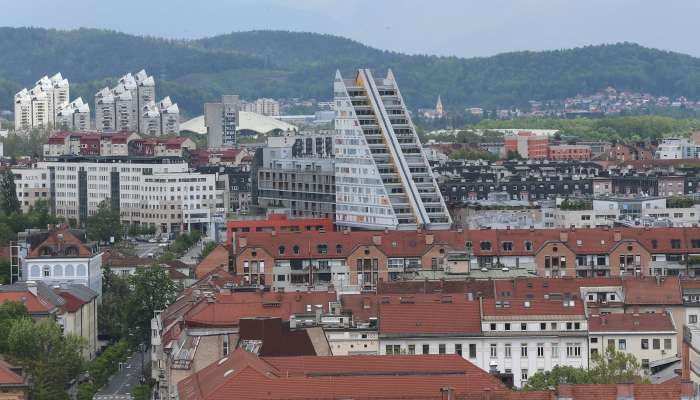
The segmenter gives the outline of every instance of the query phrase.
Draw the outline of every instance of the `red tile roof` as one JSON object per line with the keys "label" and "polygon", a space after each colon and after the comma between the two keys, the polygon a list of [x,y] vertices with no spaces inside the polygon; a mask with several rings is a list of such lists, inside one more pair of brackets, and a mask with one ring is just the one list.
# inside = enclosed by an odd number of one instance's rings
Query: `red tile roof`
{"label": "red tile roof", "polygon": [[484,317],[501,316],[510,316],[514,317],[540,315],[576,315],[584,317],[585,313],[583,303],[581,299],[569,300],[573,302],[573,306],[569,305],[568,301],[560,299],[556,300],[518,298],[511,298],[502,300],[492,299],[483,299],[483,311]]}
{"label": "red tile roof", "polygon": [[28,290],[23,290],[25,291],[0,292],[0,303],[8,301],[20,302],[24,304],[30,314],[36,313],[39,314],[43,314],[48,313],[54,310],[54,306],[43,298],[35,295]]}
{"label": "red tile roof", "polygon": [[667,276],[658,278],[651,277],[645,278],[635,278],[623,280],[626,305],[678,305],[682,304],[682,295],[680,281],[678,277]]}
{"label": "red tile roof", "polygon": [[26,386],[27,382],[25,378],[19,374],[13,371],[14,367],[6,362],[0,359],[0,387],[11,386]]}
{"label": "red tile roof", "polygon": [[599,332],[611,333],[614,332],[675,332],[676,330],[669,315],[665,313],[644,313],[638,314],[616,313],[612,313],[604,316],[590,316],[588,323],[590,333]]}
{"label": "red tile roof", "polygon": [[87,301],[84,301],[75,296],[70,293],[63,291],[59,291],[58,294],[60,296],[65,300],[65,304],[63,306],[66,311],[70,313],[74,313],[78,311],[84,305],[88,303]]}
{"label": "red tile roof", "polygon": [[184,400],[283,399],[332,399],[343,398],[366,399],[394,399],[403,398],[426,399],[441,398],[441,388],[450,387],[462,397],[470,393],[479,393],[485,390],[504,395],[509,392],[497,379],[457,355],[374,356],[294,357],[278,357],[258,358],[251,354],[236,350],[228,359],[212,364],[196,374],[181,381],[178,385],[179,397]]}
{"label": "red tile roof", "polygon": [[329,311],[329,303],[337,300],[336,293],[332,292],[280,293],[262,292],[258,293],[252,292],[235,292],[231,294],[217,294],[211,302],[203,299],[186,313],[185,321],[188,326],[236,326],[240,318],[251,317],[277,317],[287,320],[291,314],[307,313],[309,305],[311,309],[308,313],[314,313],[317,305],[321,305],[325,313]]}
{"label": "red tile roof", "polygon": [[343,312],[351,313],[354,321],[369,321],[370,318],[379,316],[379,309],[380,305],[393,304],[399,304],[409,302],[420,304],[439,304],[444,302],[459,303],[463,303],[467,301],[467,294],[429,294],[419,293],[385,294],[379,295],[368,293],[364,294],[343,294],[340,299]]}
{"label": "red tile roof", "polygon": [[380,304],[379,334],[384,335],[460,334],[467,335],[481,334],[481,325],[479,305],[478,301],[460,303],[409,304]]}
{"label": "red tile roof", "polygon": [[[60,247],[64,249],[72,246],[77,249],[77,256],[73,257],[91,257],[94,255],[88,246],[87,246],[67,228],[62,228],[50,232],[44,242],[34,247],[30,252],[28,258],[45,257],[41,255],[42,249],[46,247],[56,250]],[[59,236],[62,235],[62,240]]]}

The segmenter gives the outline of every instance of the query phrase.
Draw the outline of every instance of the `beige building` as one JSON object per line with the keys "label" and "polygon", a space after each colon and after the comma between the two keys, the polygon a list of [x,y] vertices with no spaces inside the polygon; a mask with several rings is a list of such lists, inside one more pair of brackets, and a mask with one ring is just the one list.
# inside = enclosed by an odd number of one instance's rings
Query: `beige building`
{"label": "beige building", "polygon": [[677,331],[671,314],[663,313],[651,313],[631,314],[613,313],[608,315],[594,316],[589,317],[589,336],[591,356],[604,353],[606,348],[611,347],[619,351],[634,355],[640,362],[643,369],[648,370],[651,363],[677,356]]}
{"label": "beige building", "polygon": [[70,284],[53,289],[65,302],[63,306],[63,312],[58,318],[59,323],[63,328],[64,334],[71,334],[82,337],[85,341],[84,355],[85,359],[90,360],[95,357],[98,349],[97,309],[98,293],[90,289],[83,285],[74,284]]}

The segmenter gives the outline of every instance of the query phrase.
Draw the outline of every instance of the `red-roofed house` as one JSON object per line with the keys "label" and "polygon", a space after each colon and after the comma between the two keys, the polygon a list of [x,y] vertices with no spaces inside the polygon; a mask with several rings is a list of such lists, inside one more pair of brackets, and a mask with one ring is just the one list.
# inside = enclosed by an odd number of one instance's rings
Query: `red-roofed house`
{"label": "red-roofed house", "polygon": [[21,369],[13,366],[4,361],[0,360],[0,400],[24,400],[29,399],[29,390],[30,386],[27,377],[24,376]]}

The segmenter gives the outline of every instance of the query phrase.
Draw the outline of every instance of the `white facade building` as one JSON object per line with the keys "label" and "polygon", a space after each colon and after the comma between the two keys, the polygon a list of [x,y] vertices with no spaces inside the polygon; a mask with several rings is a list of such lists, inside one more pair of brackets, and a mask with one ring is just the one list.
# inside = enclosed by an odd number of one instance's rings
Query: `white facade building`
{"label": "white facade building", "polygon": [[700,155],[700,146],[693,143],[688,139],[684,138],[671,138],[669,139],[664,139],[659,145],[655,153],[655,158],[660,159],[689,159],[698,158]]}
{"label": "white facade building", "polygon": [[334,145],[336,162],[336,223],[343,226],[371,229],[415,229],[421,226],[430,229],[446,229],[451,225],[451,219],[417,135],[404,101],[391,71],[382,79],[375,79],[368,69],[360,69],[354,79],[343,79],[338,70],[334,83],[334,92],[336,113],[335,124],[336,136]]}
{"label": "white facade building", "polygon": [[[32,169],[37,173],[26,174],[23,169],[13,169],[14,174],[22,176],[17,185],[18,198],[20,190],[24,192],[27,185],[44,185],[42,193],[46,192],[51,206],[55,211],[56,216],[81,224],[98,209],[100,202],[109,199],[111,207],[119,209],[123,224],[143,224],[154,227],[160,232],[167,233],[196,228],[205,233],[213,233],[213,220],[226,212],[228,191],[224,177],[219,178],[218,174],[205,174],[190,172],[187,163],[183,161],[167,161],[149,162],[102,157],[89,161],[41,161]],[[36,191],[32,188],[29,193]]]}
{"label": "white facade building", "polygon": [[28,131],[32,129],[53,129],[55,126],[57,115],[62,108],[68,105],[70,89],[68,80],[62,77],[59,72],[51,77],[45,76],[38,80],[32,89],[23,89],[15,94],[14,100],[15,106],[15,130],[20,131]]}
{"label": "white facade building", "polygon": [[118,84],[113,88],[104,87],[95,95],[96,127],[98,131],[137,132],[143,134],[157,136],[175,134],[179,131],[179,108],[167,97],[156,104],[155,79],[142,70],[134,74],[128,73],[119,79]]}
{"label": "white facade building", "polygon": [[56,128],[74,131],[88,131],[91,129],[90,114],[90,109],[89,105],[83,102],[82,98],[78,98],[62,108],[57,114],[56,119]]}

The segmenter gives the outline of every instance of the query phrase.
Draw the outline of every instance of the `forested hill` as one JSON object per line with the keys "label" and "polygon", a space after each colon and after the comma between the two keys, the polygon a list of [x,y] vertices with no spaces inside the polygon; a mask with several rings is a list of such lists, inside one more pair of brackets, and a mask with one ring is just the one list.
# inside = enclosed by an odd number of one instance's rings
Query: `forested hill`
{"label": "forested hill", "polygon": [[91,29],[64,31],[30,28],[0,28],[0,109],[12,109],[12,95],[20,87],[30,85],[40,77],[60,71],[71,81],[72,97],[81,95],[92,104],[92,96],[96,90],[127,72],[146,68],[158,80],[158,96],[171,95],[189,115],[200,113],[203,102],[213,100],[223,93],[239,93],[245,98],[266,97],[295,97],[325,99],[331,98],[333,73],[338,68],[349,77],[357,67],[369,67],[375,70],[375,76],[383,75],[389,66],[393,69],[409,106],[413,108],[432,106],[439,93],[448,109],[476,106],[489,107],[523,105],[529,100],[560,99],[582,93],[592,93],[607,86],[669,96],[685,96],[692,99],[700,99],[700,58],[625,43],[540,52],[515,52],[480,58],[466,58],[410,55],[376,49],[348,39],[327,35],[278,31],[240,32],[197,40],[179,41],[129,35],[117,32]]}

